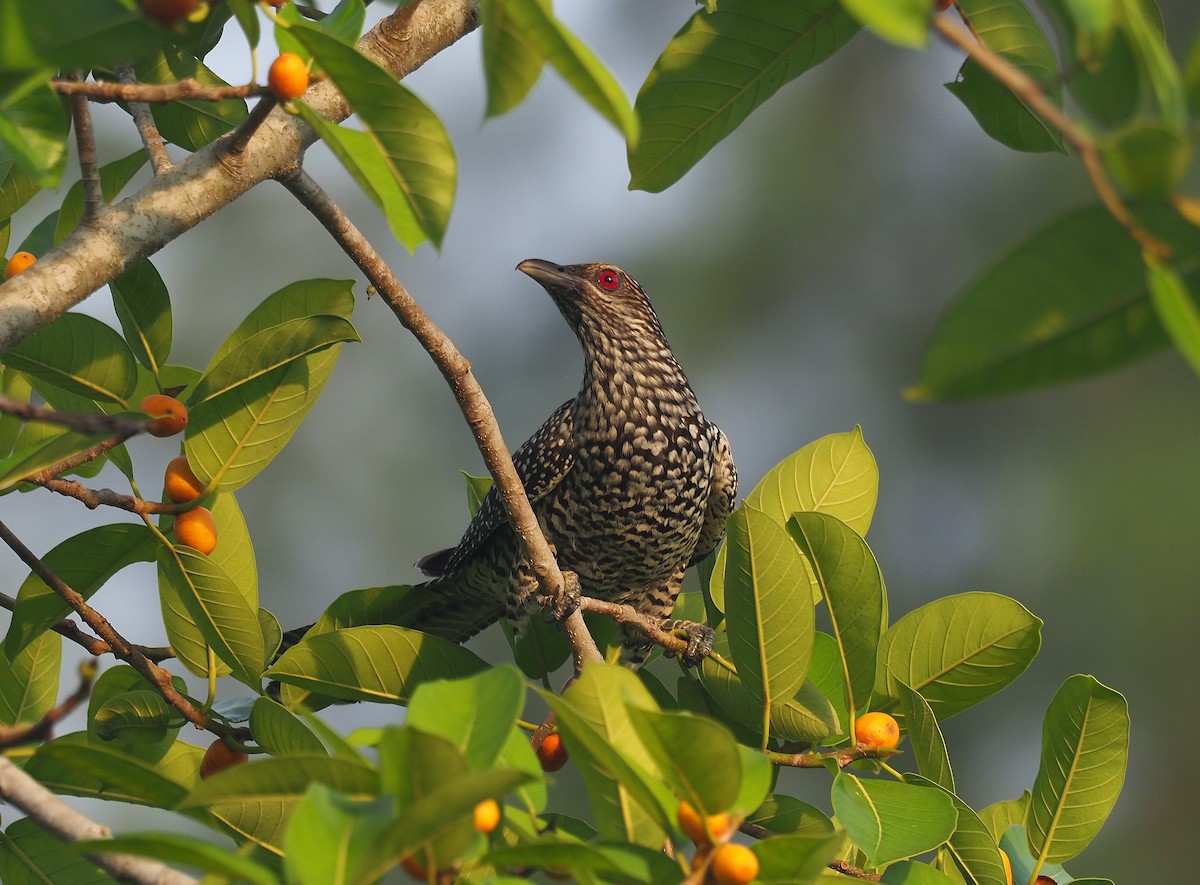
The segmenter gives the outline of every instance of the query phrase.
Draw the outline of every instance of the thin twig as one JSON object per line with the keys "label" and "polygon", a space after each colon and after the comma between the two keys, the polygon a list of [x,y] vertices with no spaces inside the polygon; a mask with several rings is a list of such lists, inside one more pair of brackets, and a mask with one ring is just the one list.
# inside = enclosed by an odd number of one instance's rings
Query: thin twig
{"label": "thin twig", "polygon": [[[77,94],[70,97],[70,105],[76,139],[77,149],[83,189],[83,210],[80,223],[87,226],[99,216],[104,203],[90,110],[86,97]],[[73,74],[71,78],[62,82],[80,85],[82,78],[80,74]]]}
{"label": "thin twig", "polygon": [[39,406],[0,393],[0,412],[24,419],[57,424],[84,434],[104,433],[132,435],[143,432],[152,419],[139,419],[103,414],[88,414],[60,411],[44,406]]}
{"label": "thin twig", "polygon": [[827,761],[834,760],[841,769],[854,762],[866,759],[882,759],[898,754],[899,750],[884,748],[869,748],[856,745],[856,746],[824,753],[813,751],[802,753],[786,753],[770,750],[764,752],[773,764],[801,768],[824,768]]}
{"label": "thin twig", "polygon": [[175,689],[169,672],[153,663],[139,648],[122,637],[103,616],[89,605],[83,596],[66,584],[18,539],[4,523],[0,521],[0,538],[53,590],[78,614],[89,628],[107,644],[115,656],[129,664],[156,687],[166,701],[197,727],[211,730],[213,722],[207,713],[201,710]]}
{"label": "thin twig", "polygon": [[614,603],[584,596],[581,600],[581,611],[606,615],[624,625],[633,627],[654,643],[658,644],[671,654],[680,654],[688,649],[687,641],[663,629],[653,620],[641,614],[631,605]]}
{"label": "thin twig", "polygon": [[273,95],[268,94],[259,99],[247,116],[221,145],[224,157],[237,156],[244,152],[255,133],[279,103]]}
{"label": "thin twig", "polygon": [[[154,175],[161,175],[173,166],[149,106],[146,102],[129,100],[128,106],[138,132],[147,151]],[[120,83],[126,85],[136,85],[136,75],[133,66],[126,64],[118,67],[116,72]]]}
{"label": "thin twig", "polygon": [[90,696],[95,677],[98,669],[94,660],[81,664],[79,669],[80,683],[73,693],[54,707],[49,710],[36,722],[12,726],[0,726],[0,748],[7,748],[49,739],[54,725],[66,716]]}
{"label": "thin twig", "polygon": [[[21,810],[45,829],[64,840],[75,841],[111,838],[111,830],[91,820],[59,798],[7,759],[0,757],[0,797]],[[97,853],[86,855],[119,880],[140,885],[199,885],[196,880],[159,862],[123,854],[107,853]]]}
{"label": "thin twig", "polygon": [[1109,212],[1143,248],[1160,257],[1170,255],[1170,246],[1153,236],[1138,224],[1122,201],[1114,185],[1105,170],[1095,143],[1060,110],[1046,95],[1041,85],[980,40],[974,38],[969,31],[953,22],[949,16],[940,15],[933,18],[933,27],[942,38],[965,52],[993,77],[1014,94],[1039,117],[1062,134],[1078,153],[1098,195]]}
{"label": "thin twig", "polygon": [[89,509],[95,509],[101,506],[110,506],[140,515],[163,514],[175,514],[190,508],[191,504],[163,503],[153,502],[134,496],[122,494],[110,489],[91,489],[76,481],[55,478],[38,483],[42,487],[59,494],[79,500]]}
{"label": "thin twig", "polygon": [[[396,277],[386,263],[335,202],[302,170],[298,168],[280,177],[281,182],[314,215],[361,270],[404,327],[410,331],[434,361],[448,383],[473,434],[484,461],[494,479],[506,511],[545,596],[555,599],[566,590],[565,580],[530,505],[493,412],[465,357],[419,306]],[[604,661],[583,621],[581,610],[574,611],[563,624],[576,656],[577,670],[583,662]]]}
{"label": "thin twig", "polygon": [[[50,629],[80,646],[96,657],[111,653],[112,649],[107,643],[83,630],[71,620],[63,619],[50,626]],[[135,647],[148,659],[156,663],[175,657],[173,650],[168,646],[157,647],[137,645]],[[16,599],[6,594],[0,592],[0,607],[11,612],[15,611]]]}
{"label": "thin twig", "polygon": [[126,441],[130,435],[122,433],[99,443],[86,450],[24,478],[23,481],[38,484],[42,484],[54,478],[59,474],[73,469],[96,458]]}
{"label": "thin twig", "polygon": [[268,87],[255,83],[240,85],[205,85],[192,77],[170,83],[152,84],[132,82],[124,79],[120,82],[104,81],[89,81],[81,82],[69,79],[52,79],[49,84],[61,95],[80,98],[100,103],[124,102],[165,103],[184,99],[216,101],[269,94]]}

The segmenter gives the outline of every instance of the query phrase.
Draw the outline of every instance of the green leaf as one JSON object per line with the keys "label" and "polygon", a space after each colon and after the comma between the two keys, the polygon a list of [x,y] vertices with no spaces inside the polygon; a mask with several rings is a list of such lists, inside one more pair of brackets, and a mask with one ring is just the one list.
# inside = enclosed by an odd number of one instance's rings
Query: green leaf
{"label": "green leaf", "polygon": [[92,861],[70,850],[69,845],[45,830],[35,819],[27,817],[14,821],[0,837],[0,880],[11,885],[44,885],[49,882],[58,885],[109,885],[116,881]]}
{"label": "green leaf", "polygon": [[640,138],[629,146],[630,188],[659,193],[678,180],[719,142],[739,126],[751,112],[773,95],[781,86],[828,58],[851,38],[859,27],[836,0],[744,0],[735,4],[722,4],[712,11],[699,10],[670,41],[641,88],[634,106],[640,120]]}
{"label": "green leaf", "polygon": [[[986,807],[979,812],[980,817],[988,827],[994,841],[998,842],[1009,827],[1015,825],[1020,825],[1023,833],[1023,824],[1028,810],[1030,799],[1030,793],[1026,790],[1021,797],[1017,799],[1000,801]],[[1023,845],[1025,840],[1021,840]]]}
{"label": "green leaf", "polygon": [[147,832],[120,834],[104,840],[89,841],[85,840],[72,843],[73,850],[84,852],[115,852],[149,858],[168,863],[176,863],[200,869],[237,882],[245,882],[251,885],[278,885],[279,880],[270,869],[225,847],[180,834]]}
{"label": "green leaf", "polygon": [[443,737],[458,749],[473,770],[484,770],[493,766],[508,738],[522,709],[525,689],[524,681],[514,666],[503,666],[489,669],[461,680],[432,682],[418,687],[409,703],[406,723],[427,733]]}
{"label": "green leaf", "polygon": [[1164,199],[1174,192],[1188,171],[1191,154],[1191,143],[1185,135],[1157,121],[1136,119],[1118,130],[1107,134],[1098,142],[1104,165],[1118,185],[1126,191],[1138,197],[1153,199]]}
{"label": "green leaf", "polygon": [[882,885],[956,885],[954,879],[928,865],[913,861],[902,861],[891,865],[885,870],[881,879]]}
{"label": "green leaf", "polygon": [[[170,611],[191,621],[220,660],[230,667],[235,677],[254,688],[258,688],[265,655],[262,632],[259,626],[257,610],[219,564],[203,554],[185,546],[163,547],[158,554],[160,597],[169,636],[171,624],[168,615]],[[197,675],[206,675],[206,661],[180,659]]]}
{"label": "green leaf", "polygon": [[1016,601],[994,593],[971,592],[938,599],[905,615],[886,632],[879,647],[879,672],[876,682],[876,695],[894,700],[899,697],[898,681],[923,695],[939,721],[982,701],[1013,681],[1028,667],[1041,645],[1040,629],[1043,622]]}
{"label": "green leaf", "polygon": [[[0,461],[0,490],[7,489],[15,484],[65,460],[88,451],[101,442],[108,438],[108,434],[94,434],[86,435],[54,429],[40,423],[27,424],[18,438],[13,453]],[[102,460],[99,464],[92,462],[90,475],[94,475],[102,465]],[[84,475],[87,464],[71,472]]]}
{"label": "green leaf", "polygon": [[32,641],[10,662],[0,655],[0,725],[7,726],[36,722],[56,704],[62,655],[62,638],[55,633],[45,632]]}
{"label": "green leaf", "polygon": [[23,89],[0,95],[0,138],[13,158],[38,188],[57,187],[64,171],[67,155],[66,141],[69,129],[69,118],[64,101],[44,82],[30,90]]}
{"label": "green leaf", "polygon": [[[184,98],[165,103],[157,103],[150,105],[154,120],[163,138],[189,151],[196,151],[230,131],[247,116],[246,100],[234,98],[217,101]],[[142,59],[134,68],[139,82],[155,84],[177,82],[189,78],[194,79],[204,86],[222,86],[228,84],[200,61],[175,46],[159,46],[155,53]]]}
{"label": "green leaf", "polygon": [[[117,572],[131,563],[152,561],[159,543],[144,524],[125,523],[96,527],[66,539],[41,557],[44,564],[67,584],[87,600]],[[71,612],[70,606],[39,577],[31,573],[20,586],[13,616],[4,641],[4,654],[11,660],[35,638]]]}
{"label": "green leaf", "polygon": [[[223,489],[231,491],[241,487],[266,467],[296,431],[323,388],[340,354],[341,346],[336,344],[321,351],[304,356],[236,387],[225,394],[192,407],[184,444],[188,460],[199,478],[208,483],[219,482]],[[292,284],[272,294],[235,330],[213,357],[209,371],[231,358],[257,334],[304,317],[327,315],[348,317],[354,302],[349,281],[307,280]]]}
{"label": "green leaf", "polygon": [[906,395],[913,399],[958,400],[1023,391],[1094,375],[1160,349],[1166,340],[1149,300],[1144,261],[1135,243],[1102,207],[1094,206],[1070,213],[1050,223],[1004,256],[959,295],[942,316],[925,353],[920,380]]}
{"label": "green leaf", "polygon": [[467,676],[480,672],[488,666],[473,653],[459,646],[420,632],[393,626],[361,626],[307,638],[283,654],[263,676],[326,696],[348,700],[399,703],[407,702],[418,685],[426,681]]}
{"label": "green leaf", "polygon": [[321,885],[369,881],[354,875],[355,869],[370,849],[371,844],[383,835],[393,818],[393,801],[389,796],[371,800],[353,799],[337,794],[326,786],[314,783],[292,813],[284,844],[285,853],[284,866],[289,882]]}
{"label": "green leaf", "polygon": [[947,850],[955,865],[969,885],[1008,885],[997,841],[981,818],[961,799],[948,789],[919,776],[907,774],[905,778],[906,782],[941,790],[951,798],[958,816],[955,832],[950,839]]}
{"label": "green leaf", "polygon": [[1183,76],[1175,64],[1166,43],[1161,17],[1156,5],[1138,0],[1117,0],[1114,4],[1119,29],[1128,41],[1140,72],[1148,84],[1159,117],[1165,125],[1182,134],[1187,130],[1187,100]]}
{"label": "green leaf", "polygon": [[[118,734],[106,740],[99,734],[97,713],[111,701],[133,692],[158,690],[147,680],[129,665],[119,665],[105,670],[93,685],[88,707],[87,722],[89,740],[93,743],[100,743],[152,764],[162,759],[175,742],[182,723],[159,731],[156,743],[124,739]],[[187,695],[187,686],[182,677],[173,676],[172,686],[183,695]]]}
{"label": "green leaf", "polygon": [[347,591],[336,598],[326,609],[305,635],[311,637],[348,627],[388,624],[402,626],[411,624],[414,616],[420,613],[431,598],[431,594],[408,585],[394,585]]}
{"label": "green leaf", "polygon": [[544,774],[541,765],[533,751],[527,734],[518,726],[514,724],[496,761],[496,767],[511,770],[524,772],[530,775],[530,779],[516,790],[523,806],[539,813],[545,809],[548,797]]}
{"label": "green leaf", "polygon": [[747,822],[764,828],[775,834],[797,835],[825,837],[833,834],[835,829],[833,822],[818,808],[793,797],[783,794],[772,794],[752,813],[747,816]]}
{"label": "green leaf", "polygon": [[251,711],[249,727],[255,741],[272,756],[318,756],[328,752],[321,741],[304,722],[278,703],[268,697],[260,697],[255,701]]}
{"label": "green leaf", "polygon": [[844,842],[844,836],[840,834],[802,835],[775,836],[758,842],[751,847],[760,863],[760,872],[755,881],[767,885],[804,883],[808,885],[824,878],[821,874],[831,860],[835,858],[839,849]]}
{"label": "green leaf", "polygon": [[251,0],[229,0],[229,5],[238,24],[246,38],[249,45],[252,50],[256,48],[261,36],[261,31],[256,9]]}
{"label": "green leaf", "polygon": [[815,579],[828,610],[833,635],[841,658],[849,722],[869,703],[875,678],[878,643],[887,623],[887,601],[881,572],[872,553],[861,536],[835,517],[819,512],[799,512],[792,516],[785,527],[806,558],[810,572]]}
{"label": "green leaf", "polygon": [[900,706],[918,770],[922,776],[937,786],[953,794],[955,787],[954,778],[944,739],[932,709],[922,695],[901,682],[895,682]]}
{"label": "green leaf", "polygon": [[168,292],[160,275],[148,259],[143,259],[110,282],[113,305],[127,342],[137,360],[156,376],[168,357],[172,346],[173,326],[171,308]]}
{"label": "green leaf", "polygon": [[[41,188],[35,183],[31,174],[19,166],[7,146],[0,142],[0,220],[7,222],[15,212],[28,202]],[[7,240],[0,253],[7,254]]]}
{"label": "green leaf", "polygon": [[[956,6],[980,41],[1042,86],[1048,97],[1055,105],[1061,107],[1061,101],[1056,60],[1052,48],[1032,15],[1019,0],[959,0]],[[988,135],[1010,148],[1025,151],[1063,151],[1061,135],[1029,110],[1023,102],[972,59],[968,59],[955,82],[946,85],[949,91],[962,101]]]}
{"label": "green leaf", "polygon": [[117,695],[100,705],[91,716],[89,727],[100,740],[107,742],[117,737],[134,744],[159,744],[170,729],[179,727],[182,721],[180,714],[167,704],[159,692],[148,689],[141,689]]}
{"label": "green leaf", "polygon": [[509,3],[504,0],[483,0],[479,6],[484,74],[487,87],[487,102],[486,117],[498,116],[517,106],[527,95],[539,77],[545,62],[545,55],[531,44],[518,16],[512,15]]}
{"label": "green leaf", "polygon": [[727,524],[726,547],[728,554],[725,576],[726,610],[731,653],[743,686],[760,701],[765,720],[771,709],[793,697],[804,683],[811,655],[815,630],[814,610],[808,591],[808,572],[804,560],[785,530],[773,518],[745,503],[732,514]]}
{"label": "green leaf", "polygon": [[465,479],[466,485],[468,510],[471,517],[475,516],[486,494],[494,484],[491,476],[474,476],[464,471],[460,471]]}
{"label": "green leaf", "polygon": [[1047,711],[1043,726],[1041,759],[1026,820],[1030,850],[1041,860],[1053,863],[1066,861],[1078,855],[1098,832],[1114,806],[1123,784],[1128,761],[1130,724],[1126,699],[1091,676],[1077,675],[1068,679],[1056,694]]}
{"label": "green leaf", "polygon": [[[100,168],[101,190],[105,202],[112,202],[148,160],[148,154],[143,148]],[[73,231],[82,217],[84,209],[83,181],[76,181],[68,191],[60,207],[56,221],[53,241],[56,246]]]}
{"label": "green leaf", "polygon": [[175,808],[198,778],[198,770],[204,749],[177,741],[159,761],[150,762],[130,755],[113,746],[90,742],[87,733],[74,733],[43,744],[27,765],[26,772],[50,789],[61,794],[128,802],[162,808]]}
{"label": "green leaf", "polygon": [[[1190,108],[1195,113],[1200,113],[1200,31],[1192,40],[1185,65],[1184,74],[1185,87]],[[3,190],[4,180],[0,175],[0,190]],[[4,168],[0,164],[0,169]]]}
{"label": "green leaf", "polygon": [[[378,152],[389,165],[402,194],[425,236],[440,248],[448,222],[456,187],[456,160],[448,134],[435,114],[384,70],[349,46],[313,27],[297,25],[292,28],[291,34],[310,51],[354,109]],[[411,250],[418,244],[404,242]]]}
{"label": "green leaf", "polygon": [[599,59],[552,14],[547,3],[537,0],[502,0],[503,14],[509,17],[523,40],[527,41],[535,54],[547,60],[581,97],[618,129],[630,145],[636,143],[638,135],[637,120],[620,85]]}
{"label": "green leaf", "polygon": [[50,67],[66,69],[86,69],[136,58],[158,45],[163,39],[163,29],[152,23],[139,9],[116,0],[61,0],[52,4],[16,2],[5,5],[3,52],[0,52],[0,70],[13,71]]}
{"label": "green leaf", "polygon": [[833,808],[838,821],[858,848],[866,854],[866,866],[874,867],[931,850],[946,842],[955,830],[957,814],[950,796],[940,791],[893,781],[861,779],[843,771],[835,777],[831,793]]}
{"label": "green leaf", "polygon": [[1200,310],[1182,277],[1171,267],[1148,254],[1144,256],[1147,268],[1147,280],[1153,306],[1160,321],[1177,348],[1192,367],[1194,372],[1200,373]]}
{"label": "green leaf", "polygon": [[736,742],[728,729],[714,721],[685,712],[657,712],[631,707],[628,712],[642,739],[643,745],[649,750],[665,780],[677,796],[687,801],[703,814],[713,814],[730,809],[738,798],[742,781],[741,759]]}
{"label": "green leaf", "polygon": [[125,400],[134,390],[137,379],[136,360],[126,343],[112,328],[88,315],[69,312],[62,315],[13,347],[3,357],[4,363],[37,379],[88,399],[114,402],[123,408],[129,408]]}
{"label": "green leaf", "polygon": [[930,21],[935,7],[924,0],[843,0],[843,5],[859,22],[880,37],[898,45],[919,48],[926,46],[929,38]]}

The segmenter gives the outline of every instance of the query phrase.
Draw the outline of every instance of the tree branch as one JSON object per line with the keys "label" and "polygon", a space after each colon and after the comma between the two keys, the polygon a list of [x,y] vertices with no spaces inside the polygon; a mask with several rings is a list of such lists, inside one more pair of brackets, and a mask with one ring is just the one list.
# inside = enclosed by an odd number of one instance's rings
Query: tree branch
{"label": "tree branch", "polygon": [[51,735],[53,726],[90,696],[95,677],[98,669],[94,660],[81,664],[79,670],[80,682],[74,693],[49,710],[36,722],[10,726],[0,726],[0,749],[47,740]]}
{"label": "tree branch", "polygon": [[[153,172],[157,176],[171,168],[172,164],[150,109],[146,102],[129,99],[129,110],[148,154]],[[137,83],[133,66],[126,64],[117,68],[117,75],[120,83],[129,85]]]}
{"label": "tree branch", "polygon": [[[70,99],[70,105],[76,140],[83,192],[83,210],[80,220],[82,227],[90,224],[99,214],[104,204],[91,115],[86,97],[73,94]],[[72,85],[81,85],[82,75],[77,73],[70,79],[59,82]]]}
{"label": "tree branch", "polygon": [[[17,807],[45,829],[61,839],[72,841],[112,838],[108,828],[96,823],[68,805],[7,759],[0,756],[0,797]],[[196,880],[161,863],[128,855],[112,853],[87,854],[92,860],[121,881],[147,885],[199,885]]]}
{"label": "tree branch", "polygon": [[[63,619],[52,625],[50,629],[80,646],[96,657],[111,653],[112,649],[107,643],[83,630],[71,620]],[[155,647],[137,645],[135,647],[149,660],[157,663],[175,657],[174,652],[169,646]],[[0,592],[0,607],[11,612],[15,611],[15,598]]]}
{"label": "tree branch", "polygon": [[787,753],[770,750],[765,751],[768,758],[773,764],[802,768],[824,768],[827,761],[834,760],[841,769],[854,762],[866,759],[885,759],[900,752],[894,749],[884,748],[869,748],[857,745],[849,748],[823,753],[812,751],[801,753]]}
{"label": "tree branch", "polygon": [[81,81],[70,79],[52,79],[49,84],[59,94],[73,98],[100,103],[122,102],[163,103],[185,99],[213,101],[269,94],[268,87],[254,83],[239,85],[206,85],[191,77],[170,83],[156,84],[141,83],[131,79],[121,78],[121,82],[103,81]]}
{"label": "tree branch", "polygon": [[103,414],[88,414],[60,411],[48,407],[35,405],[0,393],[0,411],[22,419],[57,424],[84,434],[103,433],[120,434],[128,437],[145,431],[147,426],[153,419],[147,418],[139,419]]}
{"label": "tree branch", "polygon": [[[281,177],[281,182],[312,213],[356,264],[405,328],[409,330],[429,354],[448,383],[471,430],[487,468],[492,475],[509,518],[545,595],[555,597],[566,589],[566,583],[529,502],[493,412],[465,357],[420,307],[376,251],[335,202],[301,169]],[[575,653],[577,670],[586,661],[603,661],[577,609],[563,624]]]}
{"label": "tree branch", "polygon": [[110,506],[140,515],[163,514],[175,514],[190,508],[189,503],[159,503],[120,493],[110,489],[91,489],[76,481],[56,478],[40,482],[41,486],[56,493],[79,500],[89,509],[95,509],[101,506]]}
{"label": "tree branch", "polygon": [[[78,228],[27,270],[0,285],[0,353],[70,308],[144,257],[154,253],[261,182],[296,166],[304,150],[316,137],[303,123],[280,111],[272,114],[242,153],[230,158],[221,139],[200,149],[117,204],[106,207],[92,225]],[[417,0],[387,16],[360,40],[357,48],[398,78],[409,73],[477,27],[478,0]],[[337,122],[350,115],[348,104],[329,81],[312,87],[304,99],[316,112]]]}

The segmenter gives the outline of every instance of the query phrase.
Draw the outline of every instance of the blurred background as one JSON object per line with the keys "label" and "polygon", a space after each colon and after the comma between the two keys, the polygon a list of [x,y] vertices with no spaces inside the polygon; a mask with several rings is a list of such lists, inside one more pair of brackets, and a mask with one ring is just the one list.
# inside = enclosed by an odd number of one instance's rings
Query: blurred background
{"label": "blurred background", "polygon": [[[409,256],[324,147],[313,147],[305,164],[382,251],[412,294],[469,357],[513,448],[578,387],[579,347],[541,288],[513,269],[524,258],[615,262],[643,282],[707,413],[729,436],[746,492],[775,462],[819,436],[860,425],[882,472],[878,507],[868,539],[886,576],[892,619],[939,596],[977,589],[1012,595],[1045,620],[1042,651],[1026,675],[1001,695],[943,724],[961,793],[975,808],[1021,794],[1035,776],[1043,710],[1065,677],[1088,672],[1128,696],[1134,746],[1124,796],[1100,836],[1069,870],[1124,881],[1188,882],[1200,768],[1190,745],[1200,728],[1195,632],[1200,622],[1200,567],[1190,546],[1200,540],[1200,384],[1178,356],[1168,352],[1103,378],[1019,397],[958,405],[909,404],[900,392],[917,379],[924,346],[944,306],[992,261],[1063,211],[1096,201],[1078,162],[1060,155],[1018,155],[989,140],[942,84],[953,80],[962,57],[937,43],[924,53],[897,49],[865,33],[823,65],[785,87],[674,187],[659,195],[630,191],[622,138],[547,69],[528,102],[503,118],[486,121],[478,32],[434,59],[406,81],[444,120],[459,154],[459,192],[444,250]],[[349,347],[309,420],[275,462],[238,495],[257,549],[262,603],[289,627],[308,622],[345,589],[417,580],[412,561],[457,540],[468,518],[460,469],[482,474],[481,459],[441,375],[381,302],[361,298],[355,319],[364,343]],[[175,362],[203,367],[225,336],[265,295],[294,280],[318,276],[362,280],[320,227],[279,187],[267,182],[154,257],[174,300]],[[559,14],[612,68],[632,99],[665,43],[695,9],[692,2],[560,4]],[[16,495],[0,502],[5,521],[38,552],[89,526],[115,519],[42,495]],[[127,635],[151,645],[162,641],[153,568],[128,568],[92,601]],[[1195,0],[1160,0],[1175,56],[1182,60],[1200,21]],[[113,160],[137,147],[135,132],[118,108],[98,109],[102,159]],[[244,41],[235,33],[208,60],[229,83],[251,77]],[[133,449],[145,493],[176,449],[171,441],[148,439]],[[119,829],[162,827],[161,813],[92,805],[91,812]],[[14,219],[14,244],[61,198],[51,194]],[[339,727],[387,721],[396,711],[355,708],[338,712]],[[13,594],[26,573],[15,556],[0,550],[0,583]],[[111,303],[102,292],[81,308],[112,321]],[[72,685],[76,648],[67,646],[63,693]],[[93,484],[124,488],[120,475],[108,470]],[[498,650],[504,641],[491,631],[476,642]],[[567,769],[562,790],[579,788]]]}

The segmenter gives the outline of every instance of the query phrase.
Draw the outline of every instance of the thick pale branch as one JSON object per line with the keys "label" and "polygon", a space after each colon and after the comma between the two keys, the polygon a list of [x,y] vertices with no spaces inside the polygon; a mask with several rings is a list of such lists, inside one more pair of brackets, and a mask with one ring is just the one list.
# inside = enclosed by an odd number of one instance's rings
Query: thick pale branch
{"label": "thick pale branch", "polygon": [[[254,135],[246,150],[231,156],[221,140],[202,148],[119,203],[105,208],[89,226],[78,228],[25,272],[0,285],[0,354],[92,293],[142,258],[151,255],[262,181],[295,167],[314,136],[305,125],[277,110]],[[477,27],[478,0],[418,0],[386,17],[358,42],[359,49],[398,78],[407,74]],[[349,116],[349,107],[330,82],[314,86],[305,97],[316,112],[333,121]]]}
{"label": "thick pale branch", "polygon": [[[111,831],[72,808],[7,759],[0,757],[0,798],[21,810],[45,829],[64,840],[77,841],[111,838]],[[88,855],[91,859],[121,881],[149,885],[198,885],[196,880],[161,863],[128,855],[106,853]]]}

